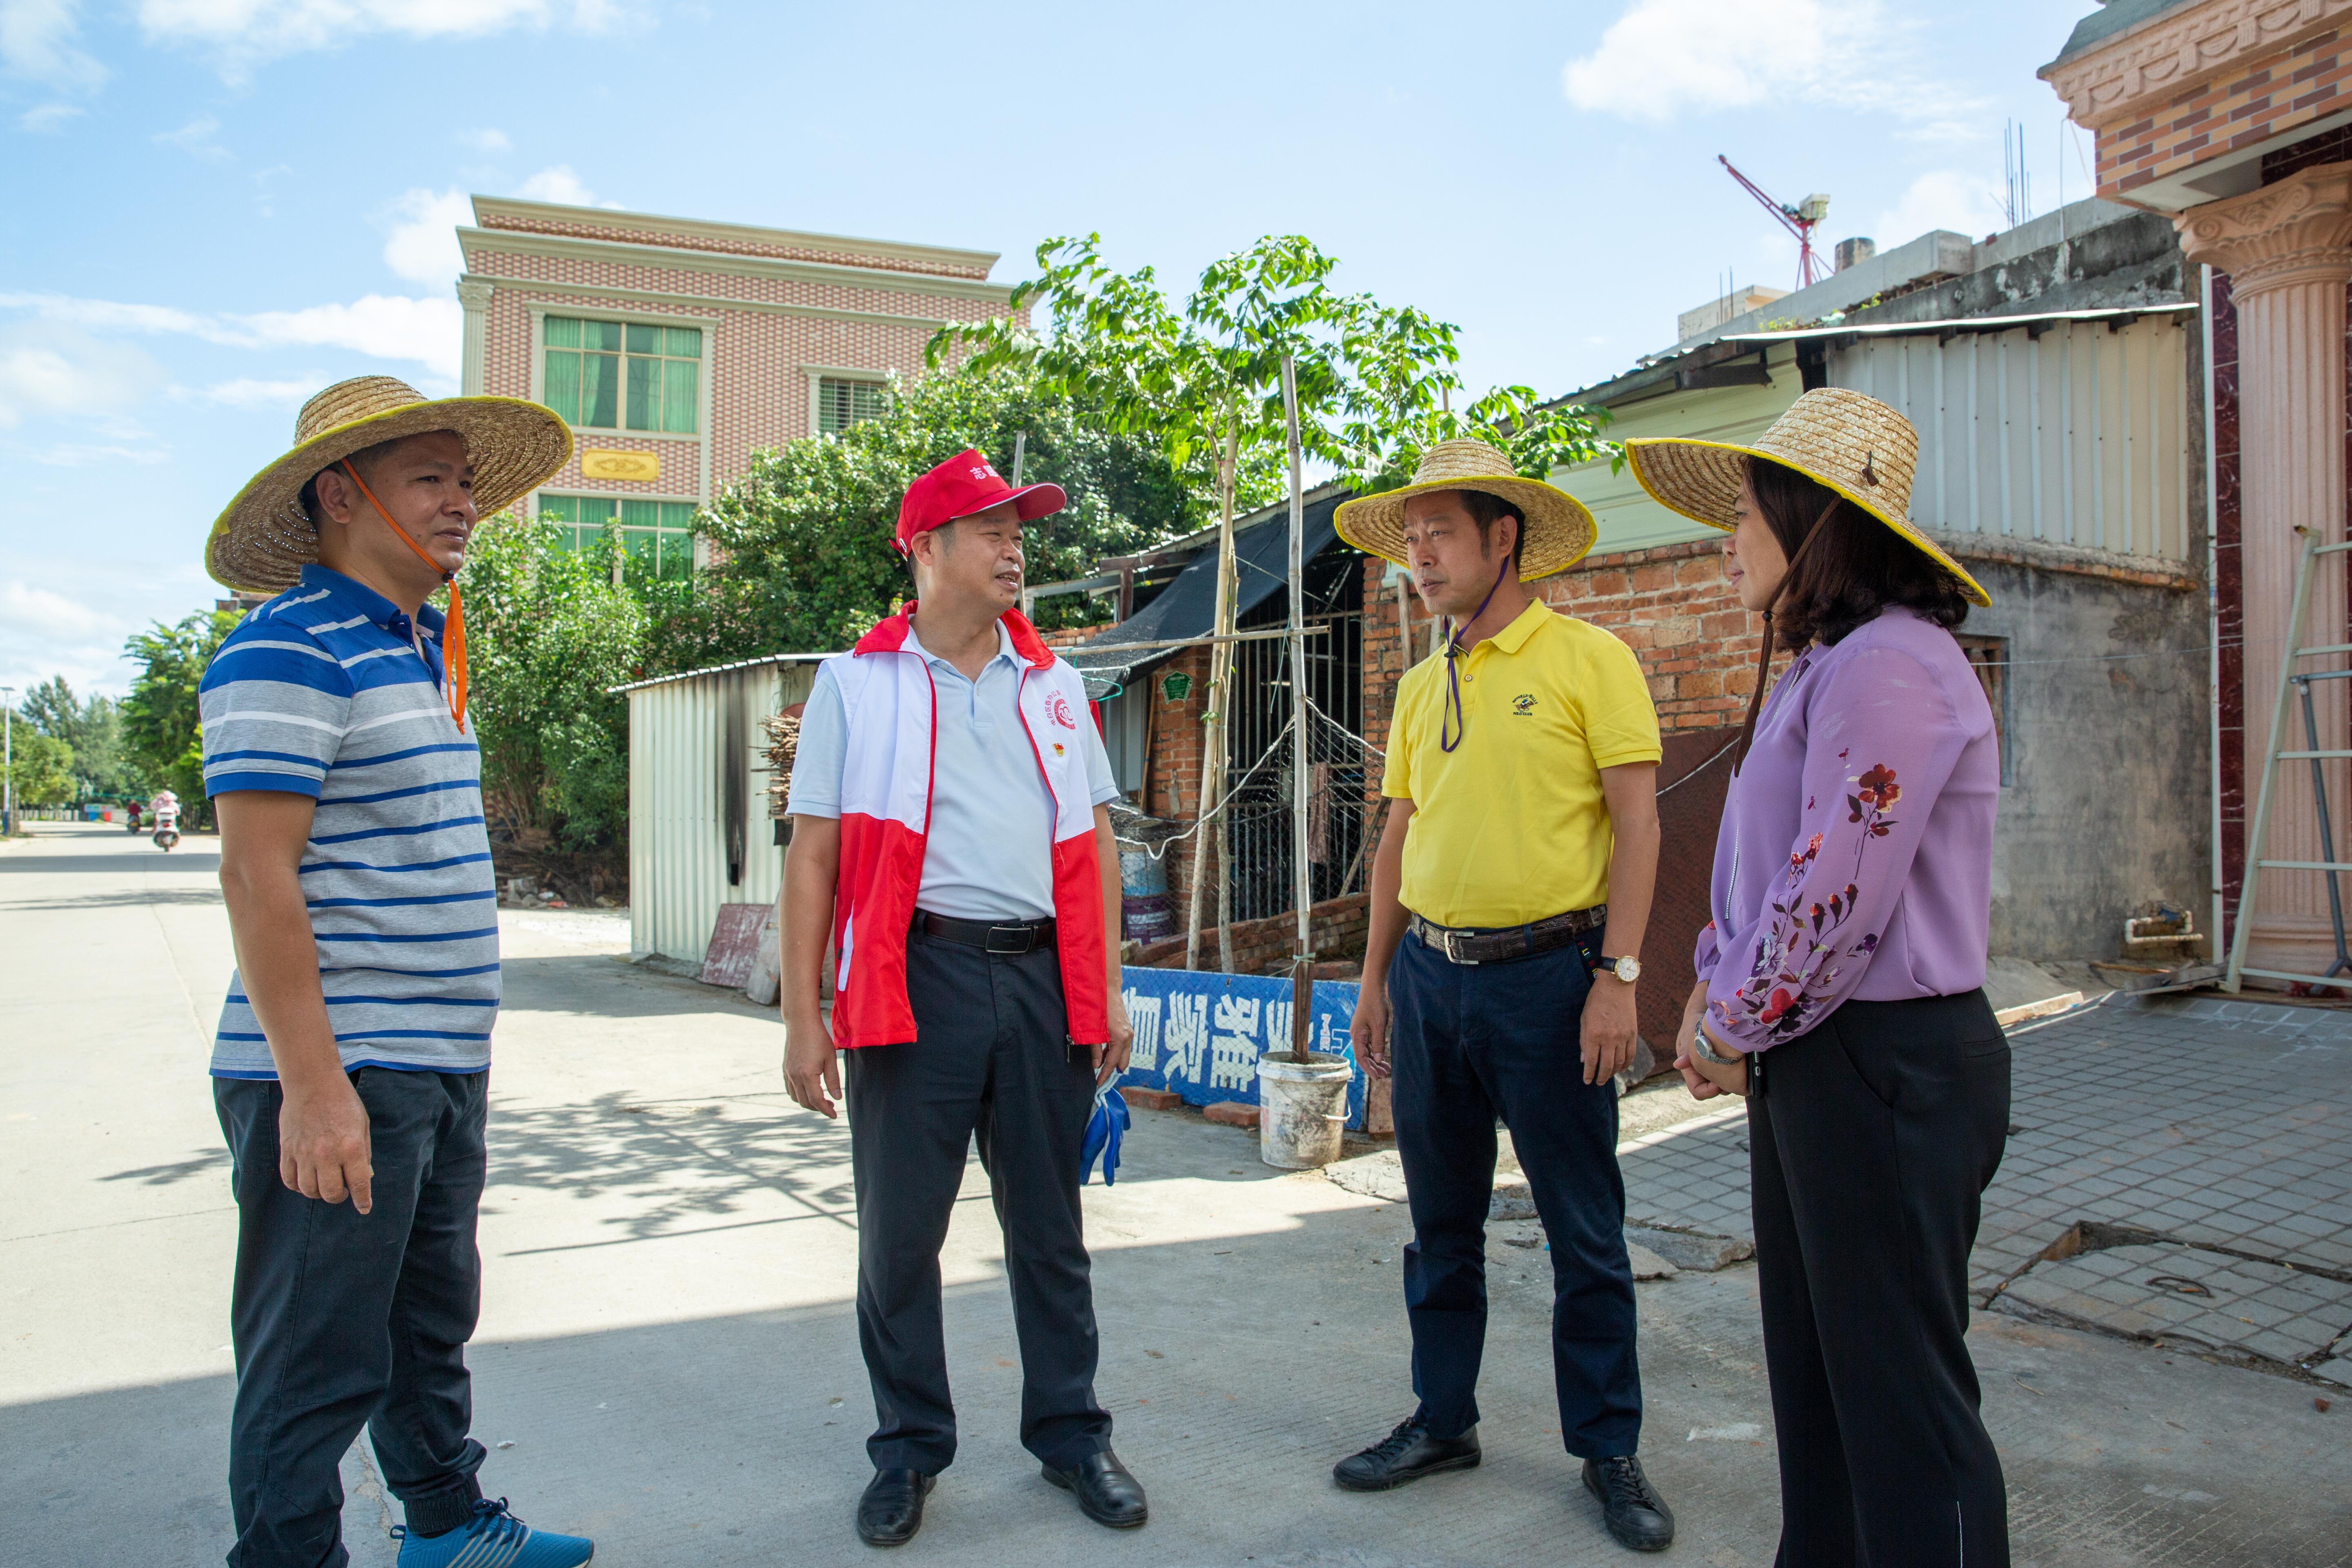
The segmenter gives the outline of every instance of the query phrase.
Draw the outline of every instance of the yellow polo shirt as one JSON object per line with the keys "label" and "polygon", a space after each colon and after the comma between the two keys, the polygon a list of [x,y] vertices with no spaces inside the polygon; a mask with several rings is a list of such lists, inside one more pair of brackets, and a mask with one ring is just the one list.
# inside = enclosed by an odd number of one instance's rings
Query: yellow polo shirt
{"label": "yellow polo shirt", "polygon": [[1430,657],[1408,672],[1400,684],[1382,784],[1382,795],[1414,801],[1402,857],[1402,900],[1406,908],[1446,927],[1498,927],[1520,924],[1605,902],[1612,835],[1599,773],[1604,767],[1660,762],[1662,752],[1657,717],[1636,656],[1614,636],[1537,603],[1457,659],[1464,730],[1454,752],[1442,750],[1440,730],[1447,704],[1446,659]]}

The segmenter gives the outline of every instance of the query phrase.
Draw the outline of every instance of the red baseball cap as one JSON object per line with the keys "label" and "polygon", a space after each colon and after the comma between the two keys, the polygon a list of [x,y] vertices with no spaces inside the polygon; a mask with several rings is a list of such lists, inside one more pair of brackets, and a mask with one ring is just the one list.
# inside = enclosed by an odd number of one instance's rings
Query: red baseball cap
{"label": "red baseball cap", "polygon": [[1002,479],[987,458],[975,449],[967,449],[923,475],[909,485],[902,500],[894,542],[900,554],[908,553],[915,535],[1010,502],[1015,504],[1020,521],[1027,522],[1059,511],[1067,502],[1060,486],[1045,482],[1015,489]]}

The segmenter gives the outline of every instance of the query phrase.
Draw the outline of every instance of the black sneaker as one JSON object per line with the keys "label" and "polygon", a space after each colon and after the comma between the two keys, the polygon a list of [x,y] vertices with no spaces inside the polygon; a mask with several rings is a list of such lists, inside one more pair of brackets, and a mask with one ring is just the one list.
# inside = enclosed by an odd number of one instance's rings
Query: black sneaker
{"label": "black sneaker", "polygon": [[1675,1531],[1674,1517],[1653,1485],[1648,1480],[1637,1458],[1629,1455],[1596,1460],[1585,1459],[1582,1468],[1583,1485],[1602,1503],[1607,1531],[1619,1544],[1635,1552],[1664,1552],[1673,1542]]}
{"label": "black sneaker", "polygon": [[1335,1481],[1344,1489],[1361,1492],[1389,1489],[1439,1472],[1476,1467],[1482,1459],[1475,1426],[1454,1439],[1433,1438],[1425,1427],[1410,1419],[1401,1424],[1383,1441],[1340,1462],[1333,1470]]}

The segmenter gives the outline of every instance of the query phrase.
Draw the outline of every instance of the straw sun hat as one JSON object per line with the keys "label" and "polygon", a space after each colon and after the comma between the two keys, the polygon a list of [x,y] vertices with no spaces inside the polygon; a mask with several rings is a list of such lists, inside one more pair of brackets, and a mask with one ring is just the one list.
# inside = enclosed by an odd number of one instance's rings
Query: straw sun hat
{"label": "straw sun hat", "polygon": [[1825,486],[1920,549],[1955,577],[1974,604],[1989,606],[1990,597],[1967,571],[1907,520],[1918,451],[1917,433],[1909,421],[1889,405],[1849,389],[1819,388],[1801,395],[1752,447],[1675,437],[1635,438],[1624,442],[1626,457],[1641,487],[1667,509],[1727,531],[1734,530],[1745,458],[1757,458],[1778,463]]}
{"label": "straw sun hat", "polygon": [[532,490],[561,468],[573,449],[570,428],[550,408],[520,399],[502,396],[473,396],[430,400],[394,377],[364,376],[335,384],[311,397],[298,414],[293,447],[251,479],[214,524],[205,552],[205,567],[215,580],[234,589],[275,594],[296,584],[302,567],[318,560],[316,530],[299,502],[301,490],[316,474],[363,448],[410,436],[448,430],[464,438],[474,474],[473,497],[479,512],[487,516]]}
{"label": "straw sun hat", "polygon": [[1464,437],[1437,442],[1423,455],[1410,485],[1348,501],[1337,509],[1333,523],[1339,536],[1356,548],[1398,564],[1406,564],[1403,537],[1405,501],[1414,495],[1444,489],[1475,489],[1502,498],[1517,507],[1523,520],[1520,581],[1531,581],[1552,575],[1577,563],[1592,548],[1597,531],[1593,516],[1582,503],[1546,482],[1519,477],[1504,452],[1480,439]]}

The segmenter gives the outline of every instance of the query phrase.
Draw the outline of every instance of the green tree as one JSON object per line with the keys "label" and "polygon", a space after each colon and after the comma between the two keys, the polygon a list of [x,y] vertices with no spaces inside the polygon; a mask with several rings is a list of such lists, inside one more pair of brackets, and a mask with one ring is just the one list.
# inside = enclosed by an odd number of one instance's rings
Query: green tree
{"label": "green tree", "polygon": [[47,806],[71,804],[77,794],[72,748],[65,742],[40,730],[20,710],[11,729],[7,773],[17,806]]}
{"label": "green tree", "polygon": [[29,724],[71,747],[77,798],[131,798],[145,794],[144,784],[123,750],[120,705],[111,699],[96,693],[85,700],[78,697],[61,674],[31,688],[19,709]]}
{"label": "green tree", "polygon": [[[1101,556],[1139,551],[1185,530],[1193,519],[1183,482],[1156,440],[1115,427],[1099,411],[1049,387],[1027,369],[940,371],[895,391],[888,411],[835,437],[799,440],[755,456],[751,470],[708,508],[700,526],[725,559],[690,584],[649,586],[648,596],[699,599],[699,608],[684,613],[659,611],[648,650],[649,674],[786,648],[814,650],[845,648],[910,590],[906,566],[891,543],[900,499],[910,480],[968,447],[978,448],[1009,477],[1017,437],[1025,437],[1024,480],[1057,482],[1068,493],[1069,507],[1031,531],[1026,575],[1033,584],[1083,576]],[[1073,595],[1040,602],[1039,619],[1047,626],[1082,622],[1087,606]]]}
{"label": "green tree", "polygon": [[149,782],[178,795],[185,818],[195,826],[210,819],[203,783],[199,684],[214,653],[242,617],[235,610],[195,612],[172,626],[157,622],[125,641],[125,657],[141,667],[121,708],[122,742],[129,758]]}
{"label": "green tree", "polygon": [[645,604],[614,578],[617,542],[605,542],[577,552],[560,547],[561,527],[501,513],[482,522],[470,542],[463,582],[468,643],[468,717],[480,746],[486,813],[493,822],[514,830],[543,829],[571,848],[586,849],[625,840],[628,770],[626,700],[608,690],[640,672],[649,617]]}

